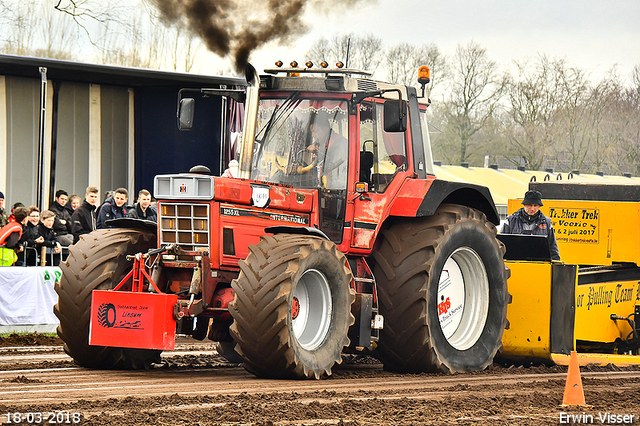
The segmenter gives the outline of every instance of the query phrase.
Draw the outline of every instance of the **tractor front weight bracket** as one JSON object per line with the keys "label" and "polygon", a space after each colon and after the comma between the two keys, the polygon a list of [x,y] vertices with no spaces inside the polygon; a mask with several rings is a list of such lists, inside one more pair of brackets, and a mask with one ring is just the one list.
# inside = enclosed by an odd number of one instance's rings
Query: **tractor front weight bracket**
{"label": "tractor front weight bracket", "polygon": [[[174,348],[176,327],[175,311],[178,306],[178,295],[163,293],[151,278],[146,269],[145,260],[151,256],[165,252],[171,248],[159,248],[143,254],[127,255],[127,260],[133,260],[133,269],[111,290],[96,290],[92,292],[91,312],[89,330],[89,345],[145,349],[169,350]],[[120,290],[131,280],[131,291],[124,291]],[[148,283],[147,292],[144,288],[145,278]]]}
{"label": "tractor front weight bracket", "polygon": [[157,286],[147,271],[144,261],[151,256],[164,253],[171,250],[174,245],[167,246],[169,247],[150,250],[146,253],[138,253],[134,255],[127,255],[126,259],[130,261],[133,260],[134,262],[132,270],[124,277],[112,291],[117,291],[127,283],[132,278],[132,292],[143,292],[144,279],[146,278],[150,286],[156,293],[161,294],[163,293]]}

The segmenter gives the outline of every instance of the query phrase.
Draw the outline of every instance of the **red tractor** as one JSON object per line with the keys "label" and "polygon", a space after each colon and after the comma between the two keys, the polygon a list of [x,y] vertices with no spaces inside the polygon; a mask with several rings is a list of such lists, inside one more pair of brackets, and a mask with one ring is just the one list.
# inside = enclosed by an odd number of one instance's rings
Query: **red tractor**
{"label": "red tractor", "polygon": [[[245,103],[246,118],[236,177],[213,177],[200,167],[189,173],[155,176],[154,195],[158,202],[158,227],[132,220],[121,220],[120,229],[98,230],[84,236],[70,250],[57,291],[60,299],[55,309],[66,351],[81,366],[96,368],[147,368],[159,359],[161,350],[173,348],[174,332],[217,342],[218,351],[227,359],[242,362],[247,370],[262,378],[322,378],[330,375],[344,352],[374,354],[390,370],[401,372],[457,372],[481,370],[491,364],[501,344],[509,299],[503,246],[496,238],[497,212],[488,188],[443,180],[434,175],[426,115],[429,102],[423,92],[429,77],[421,75],[422,97],[415,88],[388,84],[371,79],[367,73],[345,68],[268,68],[261,77],[251,69],[246,90],[202,89],[204,95],[224,95]],[[192,124],[194,100],[180,96],[179,126],[188,128]]]}

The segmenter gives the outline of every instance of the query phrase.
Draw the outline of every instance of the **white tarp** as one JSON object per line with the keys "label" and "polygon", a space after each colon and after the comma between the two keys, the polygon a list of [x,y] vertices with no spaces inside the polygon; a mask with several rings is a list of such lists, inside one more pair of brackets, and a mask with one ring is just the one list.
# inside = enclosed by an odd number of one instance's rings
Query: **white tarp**
{"label": "white tarp", "polygon": [[54,288],[55,282],[60,280],[61,274],[60,267],[0,267],[0,329],[15,328],[16,325],[58,324],[58,320],[53,311],[53,307],[57,302],[58,298]]}

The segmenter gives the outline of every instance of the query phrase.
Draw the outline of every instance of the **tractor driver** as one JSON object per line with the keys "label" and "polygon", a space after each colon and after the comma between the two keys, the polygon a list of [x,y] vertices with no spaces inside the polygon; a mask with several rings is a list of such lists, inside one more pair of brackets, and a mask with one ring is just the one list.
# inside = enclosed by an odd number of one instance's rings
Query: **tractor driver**
{"label": "tractor driver", "polygon": [[540,192],[536,190],[530,190],[525,193],[523,201],[522,200],[523,207],[511,215],[507,216],[507,221],[503,226],[501,233],[508,234],[537,235],[542,235],[547,237],[547,239],[552,260],[560,261],[560,256],[554,230],[552,227],[551,220],[544,215],[539,209],[543,205]]}
{"label": "tractor driver", "polygon": [[319,156],[318,161],[322,168],[322,186],[328,189],[346,189],[347,181],[347,167],[348,145],[347,139],[332,129],[327,117],[316,114],[311,119],[311,123],[309,128],[313,140],[311,144],[307,149],[314,152]]}

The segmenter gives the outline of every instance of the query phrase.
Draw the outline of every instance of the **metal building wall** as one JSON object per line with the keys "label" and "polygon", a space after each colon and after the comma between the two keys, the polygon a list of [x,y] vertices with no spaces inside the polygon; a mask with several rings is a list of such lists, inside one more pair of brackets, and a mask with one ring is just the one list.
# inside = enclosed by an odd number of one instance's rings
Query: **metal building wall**
{"label": "metal building wall", "polygon": [[[87,185],[97,185],[102,191],[129,186],[129,90],[123,87],[91,85],[80,83],[63,82],[55,85],[49,82],[47,92],[44,171],[44,187],[43,208],[48,207],[49,193],[49,181],[54,180],[53,190],[64,189],[70,194],[77,194],[83,197]],[[6,117],[6,137],[0,147],[4,154],[6,167],[3,176],[4,185],[0,190],[4,192],[7,206],[19,201],[28,206],[36,203],[37,195],[37,184],[40,98],[40,80],[4,76],[4,113]],[[51,133],[54,93],[57,89],[57,125],[55,143],[55,153],[51,152]]]}
{"label": "metal building wall", "polygon": [[[101,169],[100,187],[103,193],[108,190],[114,190],[120,187],[127,188],[129,179],[128,161],[129,113],[129,92],[127,88],[111,86],[101,86],[101,157],[100,161]],[[133,198],[130,193],[129,199]]]}
{"label": "metal building wall", "polygon": [[89,169],[89,85],[76,83],[64,82],[60,85],[58,113],[57,146],[55,168],[55,190],[64,189],[70,194],[76,194],[83,198],[88,183]]}
{"label": "metal building wall", "polygon": [[[219,174],[222,112],[220,98],[199,99],[196,111],[196,125],[191,132],[179,132],[176,127],[176,102],[178,90],[184,87],[199,87],[212,84],[190,82],[186,85],[178,81],[181,76],[168,84],[163,79],[159,85],[140,85],[139,70],[130,71],[133,84],[93,84],[72,68],[60,71],[60,63],[53,61],[48,74],[44,134],[42,208],[47,208],[55,190],[62,189],[82,197],[88,185],[98,186],[101,192],[125,186],[130,192],[130,201],[135,201],[135,194],[142,188],[153,189],[153,177],[158,174],[184,172],[199,163],[209,166],[214,174]],[[0,78],[0,191],[5,192],[5,203],[8,208],[18,200],[28,206],[36,203],[37,198],[40,101],[41,80],[43,67],[38,68],[27,59],[19,60],[28,63],[22,68],[7,66]],[[95,77],[112,79],[109,74]],[[123,77],[116,81],[127,83],[127,79]],[[72,78],[79,78],[78,82],[68,81]],[[8,62],[17,60],[9,57]]]}
{"label": "metal building wall", "polygon": [[120,187],[128,188],[129,100],[129,92],[127,88],[64,82],[60,84],[58,107],[58,121],[55,169],[55,189],[64,189],[70,194],[76,194],[83,198],[86,187],[90,185],[97,186],[102,192]]}
{"label": "metal building wall", "polygon": [[6,168],[5,173],[6,187],[0,190],[5,193],[5,207],[10,209],[11,205],[18,201],[28,206],[34,204],[36,200],[39,124],[40,94],[40,81],[33,79],[29,79],[5,76],[6,104]]}

